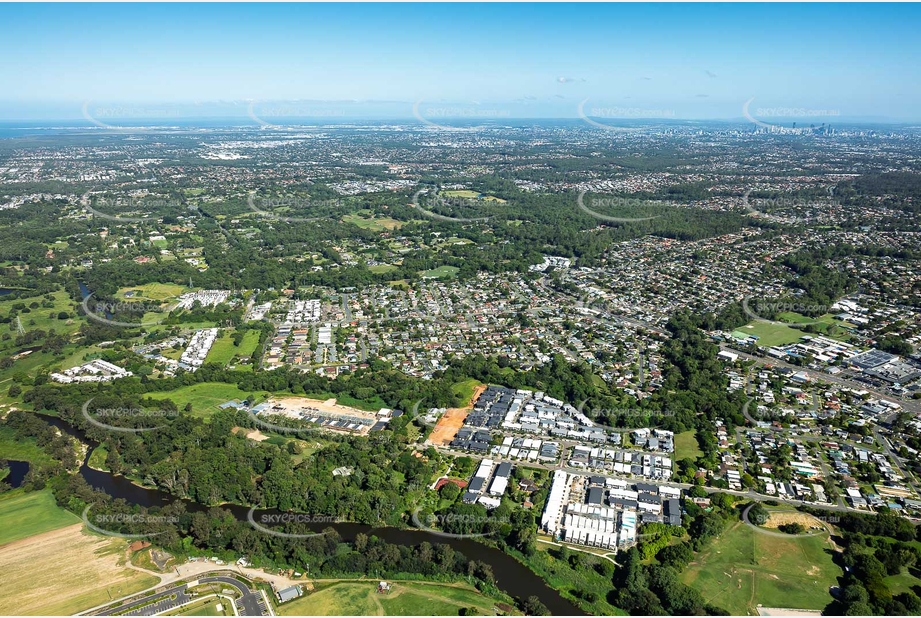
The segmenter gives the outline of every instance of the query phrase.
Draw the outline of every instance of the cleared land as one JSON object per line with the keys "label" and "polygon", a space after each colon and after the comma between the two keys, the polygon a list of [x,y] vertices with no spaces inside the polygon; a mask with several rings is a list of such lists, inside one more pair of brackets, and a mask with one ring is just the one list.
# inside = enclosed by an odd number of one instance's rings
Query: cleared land
{"label": "cleared land", "polygon": [[781,511],[769,510],[770,515],[767,522],[762,527],[775,529],[784,524],[799,523],[807,530],[815,526],[825,529],[825,525],[813,516],[803,512],[798,511],[786,510]]}
{"label": "cleared land", "polygon": [[79,517],[57,506],[50,489],[30,493],[20,489],[8,492],[0,497],[0,546],[32,536],[80,522]]}
{"label": "cleared land", "polygon": [[689,458],[695,460],[702,455],[694,430],[683,432],[675,435],[675,460],[680,460],[684,458]]}
{"label": "cleared land", "polygon": [[447,445],[453,440],[458,431],[463,425],[464,421],[472,409],[473,403],[486,388],[486,385],[478,385],[474,389],[468,404],[464,407],[460,408],[448,408],[445,413],[437,422],[428,440],[429,443],[437,445]]}
{"label": "cleared land", "polygon": [[725,609],[734,615],[757,615],[756,605],[777,608],[823,609],[832,599],[828,589],[838,584],[836,578],[843,573],[833,562],[830,552],[831,546],[826,535],[783,538],[759,533],[739,521],[712,542],[680,576],[683,582],[701,591],[706,600]]}
{"label": "cleared land", "polygon": [[468,586],[419,582],[393,583],[390,593],[377,593],[377,582],[342,582],[318,590],[278,608],[279,615],[382,615],[391,616],[414,615],[457,615],[460,608],[474,608],[478,615],[493,615],[494,601]]}
{"label": "cleared land", "polygon": [[16,541],[3,546],[0,555],[0,614],[13,615],[70,615],[119,597],[135,593],[156,585],[160,579],[125,567],[127,540],[87,534],[80,523]]}
{"label": "cleared land", "polygon": [[229,332],[215,341],[206,358],[206,363],[218,363],[222,365],[227,365],[235,355],[244,357],[253,355],[259,340],[259,331],[247,330],[239,346],[233,345],[233,333]]}
{"label": "cleared land", "polygon": [[404,223],[395,219],[387,217],[382,217],[364,216],[357,214],[351,214],[343,216],[342,221],[346,223],[350,223],[364,229],[372,231],[387,231],[400,228]]}
{"label": "cleared land", "polygon": [[198,417],[207,417],[219,411],[218,405],[234,399],[243,401],[249,394],[230,384],[220,383],[211,383],[207,382],[179,388],[174,391],[150,393],[150,398],[156,400],[170,399],[178,406],[179,410],[183,410],[187,402],[192,404],[192,415]]}
{"label": "cleared land", "polygon": [[162,301],[172,298],[177,297],[188,289],[184,286],[175,284],[150,283],[143,285],[123,288],[118,291],[118,297],[130,300],[141,300]]}
{"label": "cleared land", "polygon": [[473,190],[446,190],[441,193],[447,197],[457,197],[469,199],[481,199],[489,201],[494,201],[500,203],[505,203],[506,200],[490,195],[485,195]]}

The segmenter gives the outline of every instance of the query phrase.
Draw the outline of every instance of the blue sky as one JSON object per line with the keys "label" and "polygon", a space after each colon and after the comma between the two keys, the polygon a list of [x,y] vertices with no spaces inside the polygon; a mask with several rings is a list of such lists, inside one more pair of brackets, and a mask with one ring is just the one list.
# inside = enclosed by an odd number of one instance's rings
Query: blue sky
{"label": "blue sky", "polygon": [[678,118],[740,118],[742,103],[755,96],[751,107],[829,111],[843,117],[921,120],[921,71],[916,37],[921,25],[921,7],[913,5],[852,4],[774,5],[497,4],[223,5],[2,4],[0,12],[0,119],[79,118],[83,103],[110,110],[117,104],[143,115],[176,103],[244,114],[248,99],[264,107],[302,100],[330,102],[306,107],[355,110],[336,101],[389,101],[409,115],[413,101],[454,110],[474,106],[508,116],[576,117],[578,103],[588,99],[587,109],[598,107],[649,110]]}

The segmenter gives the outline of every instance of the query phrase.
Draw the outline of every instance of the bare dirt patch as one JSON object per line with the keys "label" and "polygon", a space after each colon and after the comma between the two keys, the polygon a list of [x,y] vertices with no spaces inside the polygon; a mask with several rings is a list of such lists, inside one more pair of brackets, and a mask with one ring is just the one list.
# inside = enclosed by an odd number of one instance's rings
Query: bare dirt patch
{"label": "bare dirt patch", "polygon": [[438,445],[448,445],[454,438],[472,409],[475,402],[487,387],[487,385],[478,385],[474,390],[470,402],[467,406],[460,408],[448,408],[445,413],[439,420],[432,432],[428,440],[431,444]]}
{"label": "bare dirt patch", "polygon": [[813,527],[817,526],[824,529],[824,524],[813,516],[799,511],[770,511],[770,515],[763,527],[775,529],[782,525],[793,523],[798,523],[808,530]]}

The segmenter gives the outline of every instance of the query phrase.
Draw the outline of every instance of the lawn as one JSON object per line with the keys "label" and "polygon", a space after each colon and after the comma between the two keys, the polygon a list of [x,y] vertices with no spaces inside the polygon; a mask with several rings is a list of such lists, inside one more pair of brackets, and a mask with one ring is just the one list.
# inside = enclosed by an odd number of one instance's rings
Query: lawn
{"label": "lawn", "polygon": [[819,610],[832,601],[828,588],[837,585],[836,578],[842,574],[841,569],[833,563],[827,536],[780,538],[757,532],[750,526],[737,522],[709,545],[681,575],[682,581],[700,591],[706,601],[721,607],[734,615],[757,615],[756,606]]}
{"label": "lawn", "polygon": [[0,495],[0,545],[80,522],[79,517],[57,506],[50,489],[34,492],[29,492],[19,489]]}
{"label": "lawn", "polygon": [[753,335],[759,337],[757,344],[763,347],[770,347],[798,342],[805,333],[801,331],[782,324],[773,324],[766,321],[756,320],[738,329],[740,332]]}
{"label": "lawn", "polygon": [[259,332],[254,330],[246,330],[242,341],[239,346],[234,346],[232,332],[228,332],[224,336],[217,339],[213,345],[206,358],[206,363],[218,363],[222,365],[227,365],[235,355],[246,356],[250,356],[254,353],[259,340]]}
{"label": "lawn", "polygon": [[219,411],[218,405],[234,399],[242,401],[250,394],[230,384],[206,382],[182,387],[172,391],[150,393],[149,398],[156,400],[162,400],[167,399],[171,400],[177,405],[179,410],[183,410],[187,402],[192,404],[192,416],[206,418]]}
{"label": "lawn", "polygon": [[425,278],[453,278],[459,270],[459,268],[451,266],[441,266],[431,270],[420,272],[421,276]]}
{"label": "lawn", "polygon": [[694,460],[703,455],[703,451],[701,451],[694,430],[690,430],[675,435],[675,455],[674,459],[677,461],[686,458]]}
{"label": "lawn", "polygon": [[377,582],[341,582],[326,586],[319,581],[321,588],[296,600],[279,606],[278,615],[385,615],[392,616],[415,615],[457,615],[460,608],[475,608],[477,615],[493,615],[494,600],[468,586],[421,582],[409,582],[393,583],[390,593],[382,594],[377,593]]}
{"label": "lawn", "polygon": [[899,574],[885,577],[884,581],[894,596],[908,591],[913,591],[917,592],[921,587],[921,580],[913,576],[908,570],[903,568]]}

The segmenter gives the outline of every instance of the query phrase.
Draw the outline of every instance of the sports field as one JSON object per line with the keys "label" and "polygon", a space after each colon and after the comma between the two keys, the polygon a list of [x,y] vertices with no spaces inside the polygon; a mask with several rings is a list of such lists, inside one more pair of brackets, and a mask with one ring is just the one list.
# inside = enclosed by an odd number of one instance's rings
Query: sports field
{"label": "sports field", "polygon": [[441,266],[437,268],[421,272],[420,275],[427,278],[453,278],[459,270],[459,268],[452,266]]}
{"label": "sports field", "polygon": [[300,616],[361,615],[393,616],[416,615],[458,615],[460,608],[473,608],[472,615],[493,615],[494,601],[467,585],[418,582],[393,583],[389,593],[377,593],[377,582],[340,582],[327,587],[323,587],[296,600],[278,607],[278,615]]}
{"label": "sports field", "polygon": [[842,574],[841,569],[833,563],[831,555],[825,551],[831,549],[827,535],[784,538],[757,532],[751,526],[738,522],[712,542],[680,576],[683,582],[701,591],[705,600],[723,608],[734,615],[757,615],[756,605],[815,610],[824,608],[832,599],[828,589],[838,584],[836,578]]}
{"label": "sports field", "polygon": [[783,324],[774,324],[766,321],[756,320],[751,322],[747,325],[739,328],[738,331],[759,337],[758,346],[769,347],[793,343],[797,342],[806,333],[792,328]]}
{"label": "sports field", "polygon": [[77,523],[81,521],[79,517],[57,506],[50,489],[30,493],[20,489],[0,495],[0,546],[8,543]]}

